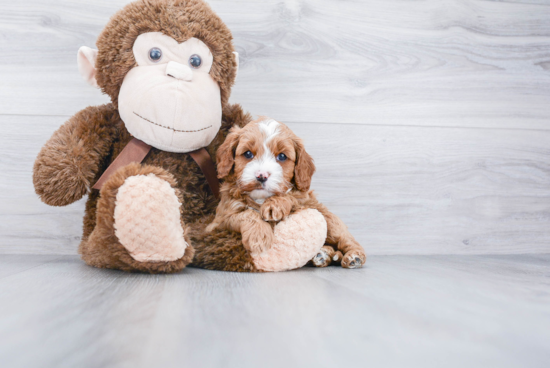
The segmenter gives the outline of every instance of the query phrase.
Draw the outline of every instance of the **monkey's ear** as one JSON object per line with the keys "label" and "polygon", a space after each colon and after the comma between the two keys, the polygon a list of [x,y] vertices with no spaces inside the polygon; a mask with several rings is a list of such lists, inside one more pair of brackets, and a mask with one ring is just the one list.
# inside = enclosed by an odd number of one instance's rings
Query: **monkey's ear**
{"label": "monkey's ear", "polygon": [[237,64],[236,69],[235,80],[237,79],[239,68],[239,56],[238,52],[233,52],[233,53],[235,56],[236,66]]}
{"label": "monkey's ear", "polygon": [[96,74],[97,70],[95,66],[98,53],[98,50],[94,49],[84,46],[82,46],[78,51],[77,58],[78,68],[80,73],[86,82],[95,87],[99,89],[96,79]]}

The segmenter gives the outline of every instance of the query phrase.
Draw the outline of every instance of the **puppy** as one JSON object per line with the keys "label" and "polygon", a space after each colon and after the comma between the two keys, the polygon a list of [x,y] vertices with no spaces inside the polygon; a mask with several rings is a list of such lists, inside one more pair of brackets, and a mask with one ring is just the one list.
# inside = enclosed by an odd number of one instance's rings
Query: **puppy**
{"label": "puppy", "polygon": [[340,262],[344,268],[359,268],[367,261],[364,250],[349,232],[344,223],[317,200],[310,188],[311,180],[315,170],[313,159],[306,151],[302,141],[285,125],[270,118],[261,118],[241,128],[233,127],[226,139],[217,152],[218,177],[225,180],[221,187],[221,199],[213,223],[208,226],[207,231],[211,231],[217,228],[241,232],[243,244],[250,252],[260,252],[269,249],[273,241],[273,227],[275,223],[282,220],[292,213],[307,208],[317,209],[325,218],[327,223],[327,236],[326,243],[319,254],[312,260],[314,265],[321,267],[328,266],[332,261]]}

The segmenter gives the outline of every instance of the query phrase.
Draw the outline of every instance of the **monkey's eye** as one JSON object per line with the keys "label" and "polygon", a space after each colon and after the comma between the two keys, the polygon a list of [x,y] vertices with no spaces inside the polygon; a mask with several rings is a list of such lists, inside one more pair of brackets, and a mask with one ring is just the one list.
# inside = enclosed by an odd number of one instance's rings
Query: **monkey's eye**
{"label": "monkey's eye", "polygon": [[245,158],[250,159],[254,157],[254,154],[250,151],[246,151],[243,155]]}
{"label": "monkey's eye", "polygon": [[283,153],[281,153],[277,156],[277,160],[281,162],[283,162],[287,160],[287,156]]}
{"label": "monkey's eye", "polygon": [[196,54],[193,54],[189,59],[189,63],[193,68],[197,69],[201,66],[202,62],[202,60],[200,56]]}
{"label": "monkey's eye", "polygon": [[154,62],[158,62],[162,57],[162,52],[158,47],[157,49],[156,47],[149,50],[149,59]]}

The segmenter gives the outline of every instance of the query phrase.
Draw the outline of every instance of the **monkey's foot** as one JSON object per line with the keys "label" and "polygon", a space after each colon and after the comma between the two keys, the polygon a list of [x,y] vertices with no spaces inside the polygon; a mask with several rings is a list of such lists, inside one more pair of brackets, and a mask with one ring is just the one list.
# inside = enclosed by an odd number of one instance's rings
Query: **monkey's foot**
{"label": "monkey's foot", "polygon": [[264,271],[281,271],[295,269],[303,266],[317,254],[323,246],[325,242],[327,234],[327,227],[326,220],[320,212],[314,209],[306,209],[289,216],[284,220],[278,223],[274,229],[274,240],[272,245],[268,250],[261,252],[251,252],[254,264],[257,269]]}
{"label": "monkey's foot", "polygon": [[146,175],[137,175],[128,177],[120,187],[116,196],[114,215],[114,227],[116,236],[129,253],[132,258],[140,262],[174,261],[182,258],[188,245],[184,237],[184,231],[181,220],[180,203],[173,187],[166,181],[151,173]]}

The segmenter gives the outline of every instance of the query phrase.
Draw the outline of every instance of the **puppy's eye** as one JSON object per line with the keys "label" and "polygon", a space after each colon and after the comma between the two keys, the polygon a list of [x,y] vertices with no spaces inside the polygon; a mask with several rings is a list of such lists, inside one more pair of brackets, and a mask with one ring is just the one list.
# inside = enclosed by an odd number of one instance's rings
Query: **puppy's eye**
{"label": "puppy's eye", "polygon": [[283,153],[281,153],[277,156],[277,160],[281,162],[283,162],[287,160],[287,156]]}
{"label": "puppy's eye", "polygon": [[250,159],[254,157],[254,154],[250,151],[246,151],[243,155],[245,158]]}
{"label": "puppy's eye", "polygon": [[158,62],[162,57],[162,52],[158,47],[157,49],[156,47],[149,50],[149,59],[154,62]]}
{"label": "puppy's eye", "polygon": [[201,66],[202,62],[200,55],[194,54],[189,59],[189,63],[193,68],[197,69]]}

